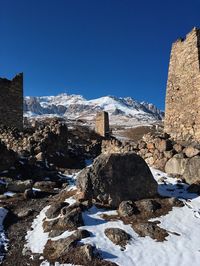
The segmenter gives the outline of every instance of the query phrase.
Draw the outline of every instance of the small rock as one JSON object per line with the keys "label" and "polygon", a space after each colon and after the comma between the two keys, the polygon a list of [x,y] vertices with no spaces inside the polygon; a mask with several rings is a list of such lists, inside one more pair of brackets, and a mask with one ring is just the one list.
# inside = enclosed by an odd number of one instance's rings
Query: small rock
{"label": "small rock", "polygon": [[23,195],[24,198],[26,199],[30,199],[35,198],[34,191],[31,189],[26,189]]}
{"label": "small rock", "polygon": [[32,209],[28,209],[26,210],[21,210],[21,211],[17,213],[17,217],[19,218],[23,218],[27,217],[33,213],[33,210]]}
{"label": "small rock", "polygon": [[136,232],[137,233],[142,237],[148,236],[152,238],[152,239],[156,239],[156,240],[161,242],[165,240],[168,235],[167,231],[164,229],[159,227],[156,222],[138,222],[140,223],[133,224],[133,227]]}
{"label": "small rock", "polygon": [[194,183],[190,185],[187,189],[188,192],[191,193],[195,193],[200,195],[200,182],[196,182],[198,183]]}
{"label": "small rock", "polygon": [[21,193],[25,192],[25,190],[30,189],[32,187],[33,183],[33,181],[31,180],[27,180],[23,181],[12,181],[12,182],[7,184],[7,190],[9,191]]}
{"label": "small rock", "polygon": [[127,234],[124,230],[117,228],[106,228],[104,232],[105,234],[114,244],[119,245],[123,247],[125,247],[128,241],[131,238],[129,234]]}
{"label": "small rock", "polygon": [[136,202],[135,203],[138,209],[141,213],[150,213],[154,212],[159,209],[161,208],[160,202],[159,204],[156,200],[148,199],[142,199],[144,200],[140,200]]}
{"label": "small rock", "polygon": [[87,258],[88,261],[92,261],[92,260],[94,257],[94,248],[93,246],[89,244],[86,244],[80,247],[80,251],[83,255],[86,259]]}
{"label": "small rock", "polygon": [[191,146],[186,147],[183,151],[186,155],[186,156],[190,158],[195,156],[199,154],[200,152],[198,149]]}
{"label": "small rock", "polygon": [[78,240],[84,239],[85,238],[90,237],[90,232],[86,230],[82,229],[78,230],[76,230],[73,234],[74,237]]}
{"label": "small rock", "polygon": [[46,212],[46,216],[48,219],[52,219],[57,217],[59,215],[62,208],[68,205],[68,203],[64,202],[58,202],[60,203],[55,203],[50,206]]}
{"label": "small rock", "polygon": [[45,157],[43,152],[39,152],[35,157],[37,161],[43,161]]}
{"label": "small rock", "polygon": [[175,144],[174,143],[173,148],[177,153],[181,153],[183,149],[182,145],[180,144]]}
{"label": "small rock", "polygon": [[34,188],[35,188],[39,189],[43,191],[50,190],[54,189],[57,185],[56,182],[48,181],[39,181],[35,183],[34,184]]}
{"label": "small rock", "polygon": [[131,216],[138,213],[138,210],[135,204],[131,201],[122,201],[119,206],[118,211],[119,215],[123,217],[130,216]]}
{"label": "small rock", "polygon": [[0,194],[2,194],[6,192],[7,191],[6,187],[6,183],[0,181]]}

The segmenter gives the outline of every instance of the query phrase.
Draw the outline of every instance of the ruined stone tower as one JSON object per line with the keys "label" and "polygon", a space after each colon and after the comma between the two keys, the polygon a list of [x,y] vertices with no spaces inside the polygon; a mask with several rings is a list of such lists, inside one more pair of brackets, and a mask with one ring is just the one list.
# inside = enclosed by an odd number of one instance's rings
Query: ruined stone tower
{"label": "ruined stone tower", "polygon": [[164,127],[165,131],[171,135],[174,139],[179,140],[191,140],[200,141],[200,29],[194,28],[191,32],[187,34],[186,38],[177,40],[172,46],[168,75],[166,98],[165,121]]}
{"label": "ruined stone tower", "polygon": [[21,130],[23,129],[23,74],[21,73],[17,75],[11,80],[9,80],[4,78],[0,78],[0,125],[5,125],[11,127],[16,127]]}
{"label": "ruined stone tower", "polygon": [[96,116],[96,120],[95,129],[96,132],[103,137],[108,137],[109,135],[109,117],[107,112],[98,112]]}

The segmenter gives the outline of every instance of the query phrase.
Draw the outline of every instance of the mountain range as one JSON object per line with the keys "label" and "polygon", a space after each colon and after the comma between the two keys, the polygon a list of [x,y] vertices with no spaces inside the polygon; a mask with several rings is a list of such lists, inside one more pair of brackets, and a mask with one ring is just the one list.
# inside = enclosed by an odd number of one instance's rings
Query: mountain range
{"label": "mountain range", "polygon": [[24,97],[24,108],[25,116],[31,117],[40,116],[44,117],[47,116],[60,116],[69,119],[93,121],[95,116],[97,112],[102,111],[106,111],[109,113],[110,119],[111,124],[118,124],[118,123],[126,125],[132,124],[133,122],[146,123],[152,123],[162,119],[164,115],[164,112],[158,109],[155,105],[144,102],[137,101],[130,97],[125,98],[112,96],[107,96],[91,100],[86,100],[83,96],[79,95],[69,95],[65,93],[55,96],[26,97]]}

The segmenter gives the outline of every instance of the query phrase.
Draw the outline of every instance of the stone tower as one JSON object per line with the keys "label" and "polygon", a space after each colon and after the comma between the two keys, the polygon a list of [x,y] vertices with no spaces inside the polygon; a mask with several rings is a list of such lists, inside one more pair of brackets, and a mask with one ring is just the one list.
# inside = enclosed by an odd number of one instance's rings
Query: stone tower
{"label": "stone tower", "polygon": [[103,137],[108,137],[109,135],[109,117],[107,112],[98,112],[96,116],[96,120],[95,129],[96,133],[97,133]]}
{"label": "stone tower", "polygon": [[5,125],[11,127],[16,127],[21,130],[23,129],[23,74],[21,73],[17,75],[11,80],[9,80],[4,78],[0,78],[0,125]]}
{"label": "stone tower", "polygon": [[170,134],[175,140],[191,140],[200,141],[200,29],[195,28],[189,33],[188,33],[185,39],[178,39],[172,46],[168,75],[166,98],[165,120],[164,127],[165,132]]}

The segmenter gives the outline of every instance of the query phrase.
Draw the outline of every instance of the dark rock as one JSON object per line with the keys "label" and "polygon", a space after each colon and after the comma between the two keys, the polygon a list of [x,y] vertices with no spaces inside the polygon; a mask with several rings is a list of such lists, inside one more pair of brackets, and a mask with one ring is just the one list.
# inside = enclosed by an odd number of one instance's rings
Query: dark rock
{"label": "dark rock", "polygon": [[196,182],[198,183],[194,183],[190,185],[187,189],[188,192],[191,193],[195,193],[199,195],[200,195],[200,182]]}
{"label": "dark rock", "polygon": [[34,188],[41,189],[39,190],[46,191],[51,190],[55,188],[56,186],[57,188],[57,186],[56,182],[48,181],[39,181],[35,183],[34,184]]}
{"label": "dark rock", "polygon": [[159,209],[161,208],[160,202],[159,204],[156,200],[148,199],[144,199],[142,200],[136,201],[135,203],[139,211],[139,212],[144,213],[150,213],[154,212]]}
{"label": "dark rock", "polygon": [[32,187],[31,189],[27,189],[25,190],[23,195],[25,199],[30,199],[35,198],[35,195],[33,189],[32,191]]}
{"label": "dark rock", "polygon": [[161,242],[165,240],[168,235],[167,231],[166,230],[161,228],[158,225],[157,227],[157,222],[141,222],[134,224],[133,227],[136,232],[137,233],[142,237],[148,236],[152,238],[152,239],[156,239],[156,240]]}
{"label": "dark rock", "polygon": [[124,154],[103,154],[98,157],[90,168],[86,168],[81,171],[77,178],[77,185],[79,189],[80,193],[80,197],[87,199],[94,199],[103,203],[117,208],[122,201],[131,200],[136,200],[144,198],[148,198],[157,195],[157,182],[155,181],[149,168],[143,159],[139,156],[134,153],[126,153]]}
{"label": "dark rock", "polygon": [[31,209],[24,209],[26,210],[22,210],[16,214],[18,218],[23,219],[21,218],[25,218],[29,216],[33,213],[33,210]]}
{"label": "dark rock", "polygon": [[86,244],[80,247],[80,253],[84,255],[83,256],[89,261],[92,262],[93,258],[95,257],[94,254],[94,250],[95,250],[93,246],[89,244]]}
{"label": "dark rock", "polygon": [[76,230],[73,234],[74,237],[78,240],[84,239],[85,238],[90,237],[90,232],[86,230],[80,229],[81,230]]}
{"label": "dark rock", "polygon": [[46,216],[48,219],[52,219],[57,217],[59,215],[62,208],[68,205],[68,203],[63,202],[59,202],[57,203],[53,203],[50,207],[46,212]]}
{"label": "dark rock", "polygon": [[1,161],[0,166],[0,171],[3,171],[8,169],[12,166],[13,166],[15,162],[17,159],[17,154],[15,152],[8,149],[7,148],[0,140],[0,163]]}
{"label": "dark rock", "polygon": [[66,213],[64,216],[59,219],[58,223],[58,227],[61,228],[65,228],[69,230],[74,230],[78,228],[79,226],[83,226],[84,225],[82,217],[82,211],[80,207],[76,208],[75,208]]}
{"label": "dark rock", "polygon": [[117,228],[106,228],[104,232],[105,234],[114,244],[119,245],[123,247],[125,247],[128,242],[130,239],[131,238],[129,234],[127,234],[124,230]]}
{"label": "dark rock", "polygon": [[25,192],[25,190],[30,189],[33,185],[33,181],[31,180],[27,180],[23,181],[13,181],[7,184],[7,190],[9,191],[21,193]]}
{"label": "dark rock", "polygon": [[6,183],[5,183],[0,180],[0,194],[2,194],[6,192],[7,191],[6,187]]}
{"label": "dark rock", "polygon": [[139,212],[134,202],[130,201],[124,201],[120,203],[118,210],[119,215],[123,217],[130,216],[131,216],[138,213]]}
{"label": "dark rock", "polygon": [[44,257],[51,261],[56,261],[59,259],[71,250],[76,246],[77,239],[73,236],[69,236],[69,237],[62,239],[60,239],[56,241],[48,240],[43,251]]}

